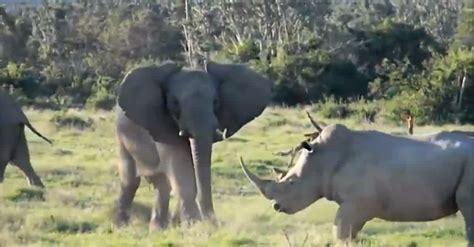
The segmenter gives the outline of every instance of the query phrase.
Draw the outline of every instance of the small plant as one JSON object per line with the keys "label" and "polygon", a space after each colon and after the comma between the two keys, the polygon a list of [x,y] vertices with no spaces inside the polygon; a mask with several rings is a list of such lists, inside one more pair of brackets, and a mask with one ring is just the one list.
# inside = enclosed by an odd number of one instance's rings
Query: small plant
{"label": "small plant", "polygon": [[368,122],[370,123],[375,122],[377,114],[379,113],[380,109],[379,105],[381,102],[372,101],[368,101],[364,99],[359,99],[361,100],[355,101],[350,103],[349,106],[351,113],[351,114],[357,121],[362,122]]}
{"label": "small plant", "polygon": [[95,109],[112,110],[115,105],[115,80],[109,77],[105,77],[101,76],[97,80],[93,87],[92,94],[87,100],[86,105],[91,108]]}
{"label": "small plant", "polygon": [[320,103],[317,105],[318,111],[324,118],[338,118],[340,119],[349,117],[351,114],[351,110],[348,104],[338,101],[333,97],[330,97],[326,99],[325,98],[324,102]]}
{"label": "small plant", "polygon": [[82,130],[86,129],[93,128],[94,124],[94,123],[93,119],[88,117],[82,116],[76,113],[71,113],[63,111],[56,114],[51,118],[50,122],[54,123],[56,127],[61,128],[74,128]]}

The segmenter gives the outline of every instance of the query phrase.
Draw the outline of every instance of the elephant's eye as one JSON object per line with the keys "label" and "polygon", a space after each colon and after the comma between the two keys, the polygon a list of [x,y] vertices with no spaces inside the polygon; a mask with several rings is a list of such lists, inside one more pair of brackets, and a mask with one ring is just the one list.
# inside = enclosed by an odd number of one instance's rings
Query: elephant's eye
{"label": "elephant's eye", "polygon": [[180,112],[179,101],[178,103],[177,99],[171,99],[169,108],[172,115],[174,115],[175,118],[179,119],[180,117]]}
{"label": "elephant's eye", "polygon": [[213,102],[214,108],[216,111],[219,107],[219,102],[217,98],[216,99],[215,98]]}

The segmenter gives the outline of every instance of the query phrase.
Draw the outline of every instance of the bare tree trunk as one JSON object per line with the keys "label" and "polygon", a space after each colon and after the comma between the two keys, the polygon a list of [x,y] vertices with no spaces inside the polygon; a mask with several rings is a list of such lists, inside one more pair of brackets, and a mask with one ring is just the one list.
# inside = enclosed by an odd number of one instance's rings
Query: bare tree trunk
{"label": "bare tree trunk", "polygon": [[194,54],[195,56],[194,47],[194,37],[192,27],[192,21],[191,6],[189,2],[189,0],[180,0],[183,7],[185,19],[183,26],[183,30],[185,38],[185,48],[187,56],[188,63],[191,68],[195,68],[196,65],[194,61]]}
{"label": "bare tree trunk", "polygon": [[275,52],[273,50],[274,48],[273,43],[274,37],[272,29],[271,11],[271,5],[270,0],[264,0],[264,11],[265,19],[266,37],[266,41],[267,45],[266,46],[269,51],[270,52],[268,52],[271,57],[273,57]]}
{"label": "bare tree trunk", "polygon": [[460,89],[459,93],[458,104],[457,106],[458,110],[461,110],[463,99],[463,97],[468,77],[466,73],[463,73],[463,75],[460,80],[461,84],[460,85]]}

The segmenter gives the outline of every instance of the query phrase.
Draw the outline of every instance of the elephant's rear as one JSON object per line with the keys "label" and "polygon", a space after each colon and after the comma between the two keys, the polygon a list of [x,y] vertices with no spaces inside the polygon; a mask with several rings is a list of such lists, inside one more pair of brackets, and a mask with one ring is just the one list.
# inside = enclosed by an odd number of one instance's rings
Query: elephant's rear
{"label": "elephant's rear", "polygon": [[149,133],[143,128],[130,120],[119,107],[117,107],[116,128],[118,141],[120,145],[121,159],[126,158],[123,156],[130,156],[135,166],[136,176],[147,176],[155,174],[159,171],[159,163],[160,159],[154,142]]}
{"label": "elephant's rear", "polygon": [[3,182],[4,178],[4,174],[6,166],[13,157],[16,146],[22,130],[20,125],[6,125],[0,127],[0,182]]}

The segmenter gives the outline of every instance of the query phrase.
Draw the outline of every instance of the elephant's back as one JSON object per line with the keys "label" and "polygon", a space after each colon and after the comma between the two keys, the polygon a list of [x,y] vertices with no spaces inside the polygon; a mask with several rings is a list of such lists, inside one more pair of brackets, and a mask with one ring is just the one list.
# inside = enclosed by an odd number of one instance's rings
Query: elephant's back
{"label": "elephant's back", "polygon": [[28,123],[28,120],[26,116],[23,112],[20,106],[16,103],[12,97],[1,90],[0,91],[0,126],[19,124],[24,123],[22,124]]}

